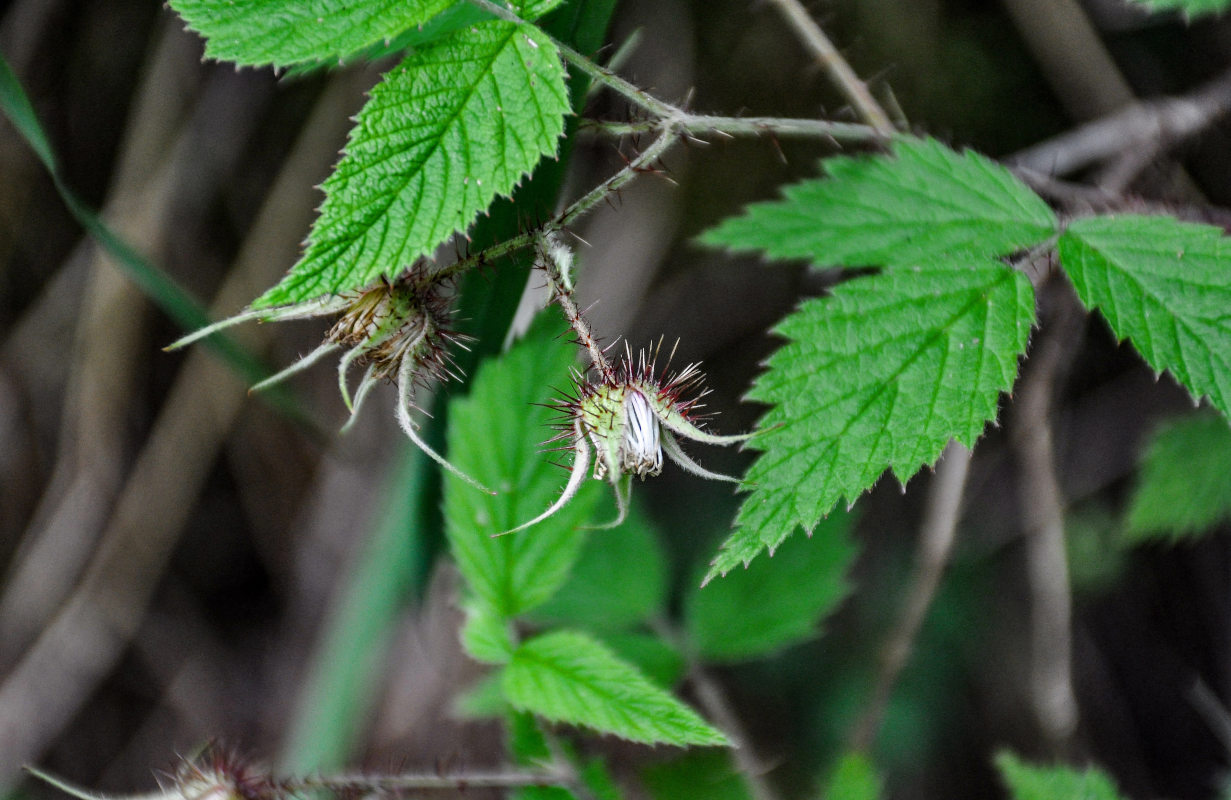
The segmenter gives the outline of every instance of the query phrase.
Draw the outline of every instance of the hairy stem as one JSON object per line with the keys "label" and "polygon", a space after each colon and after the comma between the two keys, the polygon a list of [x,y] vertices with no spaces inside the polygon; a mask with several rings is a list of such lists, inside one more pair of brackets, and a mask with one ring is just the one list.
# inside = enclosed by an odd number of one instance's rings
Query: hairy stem
{"label": "hairy stem", "polygon": [[[883,141],[886,137],[868,125],[802,118],[750,117],[734,117],[685,113],[674,120],[674,127],[682,133],[693,135],[717,134],[728,136],[757,136],[769,134],[782,138],[825,139],[841,143],[870,143]],[[662,123],[654,120],[628,122],[583,121],[580,129],[618,136],[657,131],[662,129]]]}
{"label": "hairy stem", "polygon": [[452,790],[463,791],[470,789],[562,786],[571,784],[574,780],[571,774],[562,770],[535,772],[510,770],[493,772],[378,775],[345,775],[297,778],[279,782],[281,787],[291,792],[299,792],[324,789],[333,792],[389,793],[416,790]]}
{"label": "hairy stem", "polygon": [[895,131],[888,115],[871,94],[866,85],[858,76],[817,24],[797,0],[767,0],[778,10],[829,77],[850,102],[858,115],[870,125],[882,136],[888,137],[894,135]]}
{"label": "hairy stem", "polygon": [[532,246],[544,236],[563,231],[572,223],[587,213],[625,185],[650,168],[676,141],[676,131],[672,125],[661,127],[662,133],[649,146],[617,173],[572,203],[555,218],[534,229],[529,230],[483,250],[460,259],[433,273],[425,279],[434,283],[465,272],[471,269]]}

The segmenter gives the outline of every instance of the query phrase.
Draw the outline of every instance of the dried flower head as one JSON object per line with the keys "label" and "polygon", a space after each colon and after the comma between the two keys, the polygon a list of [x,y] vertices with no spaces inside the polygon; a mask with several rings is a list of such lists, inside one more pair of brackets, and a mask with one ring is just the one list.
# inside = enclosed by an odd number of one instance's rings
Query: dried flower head
{"label": "dried flower head", "polygon": [[[286,368],[252,387],[252,391],[260,391],[304,370],[331,353],[344,351],[338,366],[339,389],[351,416],[350,425],[367,394],[382,379],[393,381],[398,387],[397,419],[411,441],[442,466],[486,493],[491,491],[437,454],[419,435],[411,413],[415,409],[414,388],[458,377],[448,349],[453,345],[464,347],[469,338],[448,328],[452,307],[443,285],[420,263],[396,281],[384,281],[367,289],[278,308],[251,309],[182,338],[166,349],[183,347],[217,331],[248,320],[277,321],[341,314],[321,345]],[[352,399],[347,378],[351,365],[367,367]]]}
{"label": "dried flower head", "polygon": [[677,436],[707,444],[727,445],[749,440],[756,433],[724,436],[708,433],[697,426],[703,416],[697,413],[700,399],[709,392],[703,389],[704,376],[696,362],[675,373],[669,373],[670,355],[663,370],[655,374],[660,345],[640,352],[635,361],[629,347],[607,377],[592,381],[575,371],[575,395],[558,399],[555,404],[562,416],[558,435],[549,441],[566,441],[564,448],[575,453],[569,481],[558,500],[537,517],[498,536],[528,528],[555,514],[575,496],[589,467],[591,445],[596,453],[593,478],[610,482],[614,489],[618,508],[618,518],[603,528],[621,525],[627,514],[632,477],[656,476],[661,472],[664,454],[687,471],[707,479],[740,482],[737,478],[706,470],[686,455],[677,440]]}

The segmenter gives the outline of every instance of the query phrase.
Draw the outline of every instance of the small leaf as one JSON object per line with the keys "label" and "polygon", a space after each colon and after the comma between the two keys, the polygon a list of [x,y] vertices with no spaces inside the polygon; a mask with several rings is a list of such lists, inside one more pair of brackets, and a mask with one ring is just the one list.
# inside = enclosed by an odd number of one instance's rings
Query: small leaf
{"label": "small leaf", "polygon": [[828,178],[804,181],[784,189],[784,199],[750,205],[743,216],[730,218],[700,237],[701,242],[740,252],[762,251],[772,259],[802,258],[820,266],[910,265],[953,255],[1000,257],[1041,242],[1055,234],[1056,219],[1046,204],[1003,167],[974,152],[960,154],[933,140],[898,140],[891,156],[833,157],[822,162]]}
{"label": "small leaf", "polygon": [[648,767],[642,772],[642,778],[652,800],[696,800],[701,797],[707,800],[752,800],[753,796],[740,773],[736,770],[729,753],[719,750],[692,751],[681,758]]}
{"label": "small leaf", "polygon": [[499,672],[489,672],[472,685],[457,695],[452,704],[452,710],[459,718],[478,720],[504,717],[511,711],[504,697]]}
{"label": "small leaf", "polygon": [[892,270],[840,284],[831,297],[808,301],[779,325],[776,331],[790,341],[768,360],[768,370],[758,380],[748,397],[775,406],[759,424],[763,433],[748,444],[764,452],[748,471],[744,486],[750,491],[739,512],[737,528],[716,558],[707,580],[749,561],[765,548],[774,549],[800,525],[809,532],[843,497],[849,506],[889,468],[903,484],[923,465],[933,463],[951,438],[972,447],[987,422],[995,418],[1000,393],[1012,387],[1034,317],[1034,294],[1025,276],[996,262],[950,260],[946,263]]}
{"label": "small leaf", "polygon": [[818,621],[835,609],[850,590],[847,574],[858,551],[850,538],[848,514],[835,514],[822,522],[810,541],[802,541],[785,546],[770,559],[702,587],[694,587],[686,598],[685,617],[689,638],[698,655],[708,661],[732,662],[764,657],[816,634]]}
{"label": "small leaf", "polygon": [[662,610],[666,602],[667,568],[664,554],[650,522],[634,503],[626,520],[618,529],[593,531],[588,537],[568,580],[548,601],[533,612],[532,619],[594,630],[618,630],[636,625]]}
{"label": "small leaf", "polygon": [[1073,222],[1058,243],[1061,262],[1086,307],[1099,308],[1118,338],[1127,338],[1155,370],[1169,372],[1196,397],[1208,395],[1212,404],[1226,416],[1231,416],[1231,243],[1218,228],[1181,222],[1165,217],[1121,216],[1082,219]]}
{"label": "small leaf", "polygon": [[508,6],[524,20],[533,20],[553,10],[562,4],[563,0],[509,0]]}
{"label": "small leaf", "polygon": [[469,602],[465,610],[466,618],[461,630],[461,641],[466,652],[477,661],[490,664],[504,664],[510,660],[514,647],[509,622],[492,611],[486,604],[476,601]]}
{"label": "small leaf", "polygon": [[864,753],[850,752],[841,757],[826,783],[826,790],[823,796],[828,800],[878,800],[883,789],[883,782],[869,758]]}
{"label": "small leaf", "polygon": [[540,329],[499,359],[486,362],[476,376],[470,396],[452,401],[447,453],[455,466],[500,493],[495,496],[484,494],[450,473],[445,475],[444,511],[447,535],[457,565],[476,595],[498,615],[509,619],[546,601],[567,578],[586,535],[582,528],[603,490],[599,481],[587,481],[577,496],[557,514],[530,530],[493,538],[493,534],[505,531],[536,515],[558,495],[568,475],[541,453],[542,442],[551,436],[552,410],[535,404],[547,401],[547,387],[568,385],[574,349]]}
{"label": "small leaf", "polygon": [[1041,766],[1027,764],[1008,751],[1002,751],[995,757],[996,764],[1014,800],[1121,800],[1121,796],[1110,778],[1100,770],[1092,766],[1081,772],[1065,765]]}
{"label": "small leaf", "polygon": [[1177,11],[1183,13],[1186,18],[1191,19],[1210,14],[1219,14],[1225,12],[1231,5],[1231,0],[1131,0],[1134,2],[1145,7],[1152,12]]}
{"label": "small leaf", "polygon": [[464,231],[497,195],[508,195],[544,155],[554,155],[569,106],[562,64],[554,44],[535,27],[491,20],[459,30],[411,54],[376,86],[358,117],[341,162],[323,185],[326,197],[302,258],[282,281],[253,304],[259,307],[290,304],[364,287],[384,276],[394,277],[420,257],[430,253],[456,231]]}
{"label": "small leaf", "polygon": [[1126,538],[1132,542],[1155,540],[1174,540],[1204,532],[1220,523],[1231,521],[1231,428],[1225,418],[1212,413],[1191,416],[1168,423],[1154,432],[1145,452],[1139,482],[1130,502]]}
{"label": "small leaf", "polygon": [[649,744],[660,743],[679,745],[726,745],[727,739],[681,702],[649,681],[632,666],[620,660],[599,642],[580,632],[558,631],[527,641],[518,648],[502,677],[506,697],[515,708],[532,712],[552,721],[586,726],[630,740]]}
{"label": "small leaf", "polygon": [[423,24],[452,4],[452,0],[367,0],[359,4],[346,0],[200,0],[171,0],[170,4],[184,19],[188,26],[206,38],[206,57],[252,66],[286,66],[315,61],[340,61],[365,48],[396,37],[405,31]]}

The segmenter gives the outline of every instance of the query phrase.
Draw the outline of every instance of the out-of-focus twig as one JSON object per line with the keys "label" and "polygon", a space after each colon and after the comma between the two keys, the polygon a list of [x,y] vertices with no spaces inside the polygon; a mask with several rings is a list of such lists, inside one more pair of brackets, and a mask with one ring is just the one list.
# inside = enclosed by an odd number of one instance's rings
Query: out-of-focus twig
{"label": "out-of-focus twig", "polygon": [[815,21],[797,0],[768,0],[780,13],[835,85],[848,99],[859,116],[883,136],[892,136],[895,132],[889,116],[871,94],[866,84],[862,81]]}
{"label": "out-of-focus twig", "polygon": [[1085,316],[1068,284],[1055,279],[1044,286],[1044,300],[1050,299],[1055,312],[1043,324],[1019,385],[1009,432],[1022,472],[1017,486],[1020,494],[1028,576],[1031,594],[1029,696],[1040,732],[1056,756],[1067,753],[1078,722],[1078,710],[1072,672],[1071,596],[1065,542],[1063,500],[1057,474],[1051,415],[1053,399],[1078,349]]}
{"label": "out-of-focus twig", "polygon": [[1231,69],[1194,90],[1179,96],[1139,102],[1014,154],[1006,160],[1009,165],[1052,175],[1065,175],[1128,152],[1144,155],[1147,161],[1201,132],[1231,110]]}
{"label": "out-of-focus twig", "polygon": [[[222,440],[247,397],[247,387],[220,362],[200,349],[191,352],[122,491],[97,552],[73,595],[0,687],[0,790],[11,785],[20,764],[34,761],[117,661],[138,625]],[[275,280],[283,266],[292,262],[303,231],[309,224],[316,198],[310,186],[327,172],[344,137],[348,118],[362,99],[358,80],[371,81],[371,75],[336,78],[325,90],[265,202],[215,304],[215,312],[230,313]],[[236,335],[254,345],[268,334],[252,325]]]}
{"label": "out-of-focus twig", "polygon": [[863,711],[854,729],[851,740],[852,749],[863,753],[871,750],[899,675],[909,659],[914,644],[948,563],[955,540],[971,453],[969,449],[954,440],[947,446],[937,465],[920,534],[913,576],[901,614],[885,642],[871,700]]}
{"label": "out-of-focus twig", "polygon": [[[4,582],[4,594],[0,601],[0,657],[9,660],[43,624],[68,591],[88,555],[122,480],[124,421],[131,403],[138,360],[133,356],[144,326],[145,304],[140,291],[117,271],[106,254],[96,250],[90,266],[72,354],[55,469],[11,572]],[[148,252],[158,248],[179,171],[193,160],[189,152],[163,162],[195,89],[186,83],[183,66],[193,61],[195,43],[172,25],[163,28],[153,49],[131,116],[106,216],[128,241]]]}

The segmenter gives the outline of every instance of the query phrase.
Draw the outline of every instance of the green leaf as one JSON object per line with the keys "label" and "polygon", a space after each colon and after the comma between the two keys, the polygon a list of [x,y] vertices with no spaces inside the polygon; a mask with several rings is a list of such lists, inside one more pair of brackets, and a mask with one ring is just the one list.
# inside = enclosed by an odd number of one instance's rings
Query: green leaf
{"label": "green leaf", "polygon": [[663,609],[666,601],[667,567],[664,554],[651,524],[635,503],[625,523],[616,529],[594,531],[589,536],[567,582],[548,601],[533,612],[532,619],[600,631],[628,628],[646,620]]}
{"label": "green leaf", "polygon": [[1121,800],[1121,796],[1110,778],[1097,768],[1090,767],[1080,772],[1065,765],[1041,766],[1027,764],[1008,751],[1003,751],[996,755],[996,764],[1014,800]]}
{"label": "green leaf", "polygon": [[740,252],[762,251],[772,259],[803,258],[817,265],[863,266],[876,265],[911,265],[957,254],[990,257],[1002,256],[1044,241],[1055,233],[1056,219],[1046,204],[1004,168],[970,150],[962,155],[933,140],[898,140],[891,156],[833,157],[822,162],[829,178],[807,180],[784,189],[784,199],[750,205],[743,216],[731,218],[701,236],[701,242]]}
{"label": "green leaf", "polygon": [[1145,7],[1153,12],[1176,11],[1183,13],[1185,17],[1191,19],[1210,14],[1218,14],[1226,11],[1231,4],[1231,0],[1131,0],[1134,2]]}
{"label": "green leaf", "polygon": [[903,484],[923,465],[933,463],[951,438],[972,447],[988,421],[994,419],[1000,393],[1011,389],[1034,316],[1033,290],[1025,276],[998,263],[969,260],[894,270],[840,284],[831,297],[810,300],[778,326],[777,332],[789,340],[768,362],[769,369],[760,377],[748,397],[775,406],[760,423],[763,433],[748,444],[764,452],[752,466],[743,484],[751,493],[742,505],[735,530],[716,559],[707,580],[749,561],[765,548],[774,549],[800,525],[808,532],[844,497],[849,506],[889,468]]}
{"label": "green leaf", "polygon": [[423,24],[452,4],[454,0],[367,0],[359,3],[341,0],[171,0],[170,4],[184,19],[188,26],[206,39],[206,56],[249,66],[289,66],[306,62],[343,60],[360,50],[396,37],[405,31]]}
{"label": "green leaf", "polygon": [[823,796],[828,800],[878,800],[883,789],[883,782],[871,761],[864,753],[850,752],[841,757],[826,783],[826,789]]}
{"label": "green leaf", "polygon": [[848,514],[835,514],[822,522],[813,539],[785,546],[773,558],[747,570],[736,572],[703,587],[694,587],[686,599],[685,628],[698,655],[708,661],[738,661],[763,657],[815,635],[818,621],[835,609],[850,590],[847,575],[858,551],[850,536]]}
{"label": "green leaf", "polygon": [[376,86],[358,117],[342,160],[323,185],[326,197],[302,258],[281,282],[256,301],[255,306],[283,305],[360,288],[386,275],[394,277],[420,257],[430,253],[456,231],[464,231],[496,196],[508,195],[544,155],[554,155],[569,106],[563,68],[555,45],[535,27],[491,20],[460,30],[411,54]]}
{"label": "green leaf", "polygon": [[621,659],[633,665],[652,682],[664,688],[669,689],[677,685],[684,676],[687,666],[683,657],[679,652],[661,638],[646,633],[609,632],[601,635],[601,641],[605,644]]}
{"label": "green leaf", "polygon": [[461,719],[479,720],[504,717],[511,711],[504,697],[499,675],[498,671],[488,673],[457,695],[452,705],[452,712]]}
{"label": "green leaf", "polygon": [[652,800],[695,800],[700,797],[709,800],[752,800],[753,796],[742,777],[733,764],[729,753],[719,750],[691,751],[681,758],[648,767],[642,772],[642,778]]}
{"label": "green leaf", "polygon": [[1172,540],[1201,533],[1220,523],[1231,520],[1231,428],[1225,418],[1215,414],[1199,414],[1165,424],[1154,432],[1145,452],[1140,479],[1130,502],[1126,538],[1133,543],[1157,539]]}
{"label": "green leaf", "polygon": [[508,6],[524,20],[533,20],[553,10],[562,4],[563,0],[509,0]]}
{"label": "green leaf", "polygon": [[1196,397],[1206,395],[1225,416],[1231,416],[1231,289],[1231,240],[1224,237],[1220,228],[1179,222],[1167,217],[1127,216],[1087,218],[1073,222],[1059,241],[1060,260],[1084,305],[1100,310],[1118,337],[1127,338],[1155,370],[1169,372]]}
{"label": "green leaf", "polygon": [[476,595],[498,615],[509,619],[542,603],[564,583],[581,547],[585,533],[582,529],[602,491],[601,481],[586,481],[578,495],[561,511],[530,530],[492,538],[537,515],[557,497],[568,475],[541,453],[541,443],[551,435],[552,410],[535,404],[547,401],[547,387],[568,385],[568,369],[574,362],[574,348],[539,331],[498,359],[486,362],[475,377],[471,394],[450,404],[447,453],[454,465],[500,493],[495,496],[484,494],[450,473],[446,474],[444,510],[447,536],[457,565]]}
{"label": "green leaf", "polygon": [[560,630],[527,641],[518,648],[502,677],[506,697],[515,708],[535,713],[551,721],[582,725],[636,742],[681,745],[726,745],[727,739],[681,702],[649,681],[632,666],[620,660],[604,646],[586,634]]}
{"label": "green leaf", "polygon": [[512,636],[508,621],[499,616],[483,603],[471,601],[465,609],[466,618],[461,631],[461,641],[466,652],[477,661],[490,664],[504,664],[510,660],[514,648]]}

